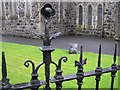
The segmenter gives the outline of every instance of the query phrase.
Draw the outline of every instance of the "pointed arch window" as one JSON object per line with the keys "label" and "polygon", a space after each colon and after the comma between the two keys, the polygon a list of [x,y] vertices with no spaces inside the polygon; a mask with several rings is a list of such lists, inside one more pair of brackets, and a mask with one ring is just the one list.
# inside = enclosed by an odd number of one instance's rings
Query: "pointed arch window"
{"label": "pointed arch window", "polygon": [[12,14],[14,17],[15,13],[15,2],[16,1],[12,0],[12,7],[11,5],[12,9]]}
{"label": "pointed arch window", "polygon": [[79,25],[80,25],[84,24],[82,23],[83,19],[83,9],[81,5],[79,7]]}
{"label": "pointed arch window", "polygon": [[26,5],[26,15],[29,16],[30,16],[30,4],[31,4],[30,0],[27,0]]}
{"label": "pointed arch window", "polygon": [[98,7],[98,26],[102,26],[102,6],[101,3]]}
{"label": "pointed arch window", "polygon": [[92,6],[90,4],[88,7],[88,26],[92,26]]}
{"label": "pointed arch window", "polygon": [[2,7],[3,9],[2,3],[1,1],[0,4],[0,18],[2,15],[2,9],[3,11]]}
{"label": "pointed arch window", "polygon": [[18,2],[16,0],[12,0],[12,7],[11,5],[12,11],[12,15],[14,16],[18,16]]}

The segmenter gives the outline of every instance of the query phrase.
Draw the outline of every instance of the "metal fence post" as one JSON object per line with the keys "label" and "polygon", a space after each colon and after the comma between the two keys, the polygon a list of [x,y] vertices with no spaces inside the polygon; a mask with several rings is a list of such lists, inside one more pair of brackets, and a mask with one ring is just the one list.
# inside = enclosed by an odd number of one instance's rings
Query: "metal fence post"
{"label": "metal fence post", "polygon": [[43,41],[43,48],[41,50],[43,53],[43,61],[45,64],[45,73],[46,83],[45,90],[50,90],[49,80],[50,78],[50,64],[52,60],[51,59],[51,52],[55,50],[54,49],[51,45],[51,40],[49,34],[49,32],[48,19],[55,14],[55,11],[50,4],[45,4],[43,8],[41,10],[41,14],[44,16],[45,20],[45,33],[44,31],[45,35]]}

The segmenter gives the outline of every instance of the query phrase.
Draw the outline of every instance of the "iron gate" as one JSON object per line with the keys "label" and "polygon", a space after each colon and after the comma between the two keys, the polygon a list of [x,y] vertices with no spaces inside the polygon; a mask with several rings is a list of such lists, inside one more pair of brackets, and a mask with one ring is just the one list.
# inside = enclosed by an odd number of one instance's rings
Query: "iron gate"
{"label": "iron gate", "polygon": [[[30,63],[32,66],[31,80],[32,81],[19,84],[15,84],[13,85],[9,83],[9,79],[7,77],[7,69],[5,57],[4,52],[2,52],[2,81],[1,79],[0,83],[2,86],[1,90],[20,90],[25,89],[38,90],[40,86],[45,85],[45,86],[44,90],[51,90],[50,85],[50,80],[51,82],[56,84],[56,88],[57,90],[61,90],[62,88],[62,83],[66,81],[77,80],[78,90],[82,90],[83,79],[87,77],[93,76],[97,77],[95,78],[96,82],[96,90],[99,90],[99,84],[101,77],[102,74],[107,73],[111,73],[111,85],[110,90],[113,90],[114,88],[114,79],[116,76],[117,71],[120,70],[120,65],[116,65],[116,60],[117,44],[115,44],[114,54],[113,65],[112,63],[111,67],[106,68],[102,68],[101,65],[101,44],[99,47],[98,64],[95,70],[90,71],[88,72],[84,72],[83,67],[86,63],[87,59],[85,58],[83,61],[83,54],[82,56],[83,51],[82,50],[82,45],[81,48],[80,55],[80,59],[79,61],[75,61],[75,67],[77,67],[77,73],[65,76],[62,75],[62,71],[63,72],[61,68],[62,61],[66,62],[67,61],[67,57],[64,57],[66,56],[60,58],[57,65],[53,60],[52,62],[51,55],[52,51],[56,50],[51,46],[51,40],[57,37],[61,33],[55,33],[55,34],[51,36],[49,35],[48,20],[51,16],[55,15],[55,11],[50,4],[46,4],[42,7],[41,12],[41,14],[44,16],[45,20],[45,36],[41,36],[42,39],[43,37],[43,46],[41,50],[43,53],[43,60],[36,68],[35,65],[31,60],[27,60],[24,64],[28,68]],[[45,64],[45,81],[39,80],[38,77],[38,72],[39,68],[44,64]],[[54,64],[56,67],[56,73],[53,78],[50,79],[50,64]]]}

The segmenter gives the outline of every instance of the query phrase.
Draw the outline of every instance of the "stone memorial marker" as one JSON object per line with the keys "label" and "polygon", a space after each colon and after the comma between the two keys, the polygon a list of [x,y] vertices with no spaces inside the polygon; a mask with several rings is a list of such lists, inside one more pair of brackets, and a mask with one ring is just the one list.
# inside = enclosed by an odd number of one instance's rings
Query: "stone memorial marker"
{"label": "stone memorial marker", "polygon": [[77,54],[78,51],[77,50],[78,44],[76,43],[70,43],[69,54]]}

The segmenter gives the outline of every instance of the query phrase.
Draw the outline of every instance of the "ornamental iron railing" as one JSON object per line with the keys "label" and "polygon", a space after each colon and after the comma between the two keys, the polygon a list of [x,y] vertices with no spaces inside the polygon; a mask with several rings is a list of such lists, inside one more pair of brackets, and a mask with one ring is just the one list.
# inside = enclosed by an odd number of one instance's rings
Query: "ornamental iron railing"
{"label": "ornamental iron railing", "polygon": [[[0,83],[2,87],[1,89],[4,90],[21,90],[26,89],[37,90],[41,87],[39,86],[45,85],[44,90],[51,90],[50,86],[50,82],[56,84],[56,90],[61,90],[62,88],[62,83],[66,81],[77,80],[78,90],[82,90],[83,79],[87,77],[93,76],[97,77],[95,78],[96,82],[96,90],[99,90],[99,84],[101,77],[102,74],[107,73],[111,73],[111,85],[110,90],[114,90],[114,80],[116,76],[117,71],[120,70],[120,65],[116,65],[117,48],[117,44],[115,44],[113,64],[112,63],[111,67],[106,68],[102,68],[101,65],[101,44],[99,47],[98,64],[95,70],[90,71],[88,72],[84,72],[83,67],[86,63],[87,61],[86,57],[83,61],[83,53],[82,49],[83,47],[81,46],[80,56],[80,60],[79,61],[75,61],[75,67],[77,67],[77,73],[68,75],[67,76],[63,76],[62,73],[63,72],[61,68],[62,61],[66,62],[67,61],[67,57],[64,56],[59,59],[57,65],[53,60],[52,62],[51,55],[52,51],[56,50],[51,46],[51,40],[57,37],[61,33],[55,33],[54,35],[50,36],[49,33],[48,20],[49,20],[51,16],[55,15],[55,11],[50,4],[45,4],[41,9],[41,13],[44,17],[45,23],[45,35],[43,36],[41,36],[43,40],[43,48],[42,46],[41,50],[43,53],[43,60],[36,68],[35,65],[32,60],[28,60],[24,63],[25,67],[29,67],[29,64],[33,65],[32,66],[31,81],[13,85],[9,83],[10,78],[7,78],[7,68],[5,56],[4,52],[2,52],[2,81],[1,79]],[[39,68],[44,64],[45,64],[45,81],[41,80],[38,79],[38,72]],[[50,64],[54,64],[56,67],[56,73],[53,78],[50,78]]]}

